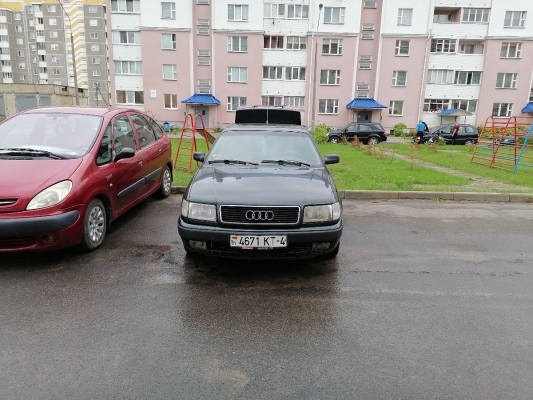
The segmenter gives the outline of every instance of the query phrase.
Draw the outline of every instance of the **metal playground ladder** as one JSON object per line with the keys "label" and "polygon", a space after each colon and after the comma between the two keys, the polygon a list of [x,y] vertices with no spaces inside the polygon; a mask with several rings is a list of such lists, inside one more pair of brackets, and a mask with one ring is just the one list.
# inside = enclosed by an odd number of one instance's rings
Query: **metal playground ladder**
{"label": "metal playground ladder", "polygon": [[[197,150],[196,139],[196,134],[199,130],[205,139],[208,151],[210,147],[208,139],[209,135],[205,127],[203,118],[201,114],[196,114],[193,118],[193,114],[187,114],[183,124],[173,165],[175,169],[181,168],[186,169],[190,173],[192,169],[193,153]],[[201,129],[197,128],[198,116],[200,119],[201,125]],[[190,131],[190,137],[185,133]],[[190,127],[188,124],[190,119]]]}

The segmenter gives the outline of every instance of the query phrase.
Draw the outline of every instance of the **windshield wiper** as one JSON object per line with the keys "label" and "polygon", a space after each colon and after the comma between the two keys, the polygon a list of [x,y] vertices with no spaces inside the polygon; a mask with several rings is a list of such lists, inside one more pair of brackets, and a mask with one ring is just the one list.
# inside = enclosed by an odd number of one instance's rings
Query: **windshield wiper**
{"label": "windshield wiper", "polygon": [[57,159],[65,159],[69,158],[57,154],[46,151],[28,148],[2,148],[0,151],[2,155],[11,155],[15,156],[19,155],[22,156],[28,156],[35,157],[42,156]]}
{"label": "windshield wiper", "polygon": [[272,163],[282,165],[287,165],[306,166],[310,167],[310,164],[308,163],[303,162],[294,160],[283,160],[279,159],[281,160],[262,160],[261,163]]}
{"label": "windshield wiper", "polygon": [[229,159],[223,159],[219,160],[212,160],[208,162],[211,163],[216,163],[233,164],[237,164],[246,165],[248,164],[253,165],[258,165],[257,163],[253,163],[253,162],[239,160]]}

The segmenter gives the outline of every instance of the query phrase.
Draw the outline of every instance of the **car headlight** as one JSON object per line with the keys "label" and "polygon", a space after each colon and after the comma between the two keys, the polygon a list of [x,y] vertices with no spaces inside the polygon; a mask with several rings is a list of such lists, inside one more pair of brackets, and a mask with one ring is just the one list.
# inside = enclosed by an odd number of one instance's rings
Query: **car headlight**
{"label": "car headlight", "polygon": [[63,201],[70,192],[72,188],[72,181],[66,180],[55,184],[45,189],[35,196],[29,203],[26,209],[29,210],[33,210],[40,209],[48,207],[53,206]]}
{"label": "car headlight", "polygon": [[341,208],[339,202],[332,204],[328,205],[312,206],[306,206],[304,209],[303,223],[318,223],[322,222],[335,221],[339,219],[341,214]]}
{"label": "car headlight", "polygon": [[213,222],[216,221],[216,209],[215,205],[209,204],[195,203],[184,200],[182,202],[181,215],[187,218],[196,220],[211,221]]}

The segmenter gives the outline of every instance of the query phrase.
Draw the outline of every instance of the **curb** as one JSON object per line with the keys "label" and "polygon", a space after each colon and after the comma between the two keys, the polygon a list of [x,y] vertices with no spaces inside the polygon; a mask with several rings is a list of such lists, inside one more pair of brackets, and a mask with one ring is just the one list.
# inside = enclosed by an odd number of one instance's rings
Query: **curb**
{"label": "curb", "polygon": [[[492,193],[470,192],[442,192],[420,191],[381,191],[359,190],[340,190],[339,194],[342,199],[351,200],[361,200],[378,199],[382,200],[389,199],[434,200],[466,201],[485,202],[499,202],[522,203],[533,203],[533,193],[529,194],[525,193]],[[187,188],[182,186],[172,186],[172,194],[183,194]]]}

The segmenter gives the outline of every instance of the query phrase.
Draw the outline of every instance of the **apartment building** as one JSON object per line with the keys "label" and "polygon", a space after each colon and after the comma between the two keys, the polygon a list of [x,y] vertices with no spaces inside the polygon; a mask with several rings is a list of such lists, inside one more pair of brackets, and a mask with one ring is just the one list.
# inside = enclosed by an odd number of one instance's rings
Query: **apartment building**
{"label": "apartment building", "polygon": [[188,112],[203,114],[207,127],[223,126],[232,122],[236,108],[245,105],[282,105],[300,108],[304,125],[314,126],[320,123],[337,126],[356,120],[381,122],[388,129],[400,121],[413,128],[420,118],[432,126],[448,121],[438,113],[453,107],[471,112],[466,121],[479,125],[490,115],[524,115],[521,110],[531,101],[533,70],[533,2],[529,0],[428,0],[423,2],[415,0],[253,0],[191,0],[186,2],[143,0],[111,0],[107,11],[112,103],[122,106],[134,107],[151,112],[160,122],[181,123]]}
{"label": "apartment building", "polygon": [[[2,83],[55,85],[74,87],[74,62],[75,60],[78,88],[89,92],[89,104],[95,105],[109,104],[109,81],[105,11],[106,5],[105,0],[66,0],[60,3],[56,0],[29,1],[23,0],[14,0],[7,2],[0,2],[0,63]],[[73,38],[74,52],[71,43],[71,34]]]}

